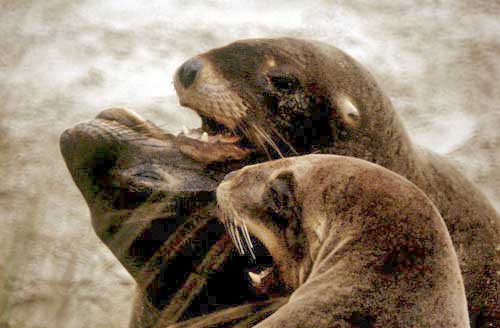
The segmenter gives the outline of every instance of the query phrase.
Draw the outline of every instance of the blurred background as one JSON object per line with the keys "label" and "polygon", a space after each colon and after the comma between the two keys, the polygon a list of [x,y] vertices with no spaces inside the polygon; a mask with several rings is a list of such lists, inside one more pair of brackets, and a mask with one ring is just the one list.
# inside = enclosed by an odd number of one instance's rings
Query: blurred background
{"label": "blurred background", "polygon": [[59,151],[58,140],[62,131],[81,121],[91,119],[102,109],[113,106],[127,107],[168,130],[175,132],[183,125],[194,127],[200,124],[195,114],[178,106],[172,83],[174,69],[192,55],[244,38],[290,36],[315,39],[333,44],[349,53],[373,72],[401,115],[414,141],[453,159],[466,175],[477,183],[500,209],[500,1],[413,1],[371,0],[337,1],[222,1],[153,0],[145,2],[128,0],[36,1],[0,0],[0,7],[0,228],[0,328],[43,327],[127,327],[134,282],[94,234],[86,206],[66,169]]}

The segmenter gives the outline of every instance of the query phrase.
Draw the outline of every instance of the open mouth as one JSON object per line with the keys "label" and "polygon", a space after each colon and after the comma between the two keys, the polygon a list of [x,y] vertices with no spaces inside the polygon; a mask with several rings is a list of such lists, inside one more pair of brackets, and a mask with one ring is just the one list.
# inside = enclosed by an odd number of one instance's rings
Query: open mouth
{"label": "open mouth", "polygon": [[252,252],[249,258],[249,263],[246,269],[251,284],[255,291],[256,295],[270,297],[275,296],[284,289],[280,282],[278,269],[271,255],[263,244],[258,239],[251,235]]}
{"label": "open mouth", "polygon": [[238,161],[246,158],[255,151],[251,143],[243,133],[239,129],[233,130],[211,118],[197,112],[203,122],[201,128],[193,129],[188,129],[184,126],[182,131],[177,137],[177,141],[180,151],[199,162],[208,163],[232,161]]}
{"label": "open mouth", "polygon": [[257,295],[276,296],[277,291],[285,291],[284,287],[280,282],[278,269],[271,254],[260,240],[250,233],[244,222],[237,222],[233,220],[227,220],[225,223],[225,228],[237,250],[241,256],[247,256],[248,260],[248,264],[245,270],[252,285]]}

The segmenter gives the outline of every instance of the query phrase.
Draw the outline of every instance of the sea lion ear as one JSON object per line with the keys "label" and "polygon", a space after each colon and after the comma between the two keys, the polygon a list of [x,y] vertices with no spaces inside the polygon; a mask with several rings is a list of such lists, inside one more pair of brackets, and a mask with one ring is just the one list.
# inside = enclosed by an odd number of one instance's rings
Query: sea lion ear
{"label": "sea lion ear", "polygon": [[349,97],[345,96],[340,96],[342,97],[338,97],[335,103],[337,108],[337,117],[342,120],[345,125],[352,128],[356,128],[359,126],[361,117],[360,116],[360,112],[358,108],[355,104]]}
{"label": "sea lion ear", "polygon": [[267,204],[269,204],[269,209],[278,214],[285,215],[289,214],[288,212],[293,209],[296,204],[295,190],[296,186],[296,180],[293,171],[283,171],[273,178],[271,180],[268,185],[269,187],[265,197],[267,198]]}
{"label": "sea lion ear", "polygon": [[274,223],[279,225],[285,231],[285,241],[294,256],[297,260],[303,257],[303,251],[305,248],[305,236],[302,230],[302,225],[301,221],[302,213],[302,209],[300,205],[297,201],[296,192],[297,182],[293,171],[285,171],[280,173],[269,182],[269,186],[267,200],[269,205],[268,209],[272,214],[272,218]]}

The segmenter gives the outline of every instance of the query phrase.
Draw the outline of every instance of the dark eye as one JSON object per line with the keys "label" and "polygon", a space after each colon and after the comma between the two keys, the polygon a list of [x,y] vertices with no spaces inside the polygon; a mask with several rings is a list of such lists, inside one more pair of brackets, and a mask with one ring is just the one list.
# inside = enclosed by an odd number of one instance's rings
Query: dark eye
{"label": "dark eye", "polygon": [[284,74],[280,75],[273,75],[269,76],[269,79],[275,88],[281,91],[292,91],[296,90],[300,86],[300,82],[297,77],[291,74]]}

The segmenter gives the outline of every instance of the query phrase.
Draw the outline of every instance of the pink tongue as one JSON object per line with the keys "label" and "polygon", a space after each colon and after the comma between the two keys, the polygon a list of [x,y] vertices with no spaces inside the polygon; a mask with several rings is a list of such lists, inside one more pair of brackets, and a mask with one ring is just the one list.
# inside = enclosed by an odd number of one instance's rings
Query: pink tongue
{"label": "pink tongue", "polygon": [[[196,161],[208,164],[217,162],[234,161],[241,160],[249,156],[252,150],[239,147],[233,143],[219,142],[204,142],[181,135],[176,138],[177,144],[181,152]],[[226,138],[225,136],[221,136],[221,138]]]}

